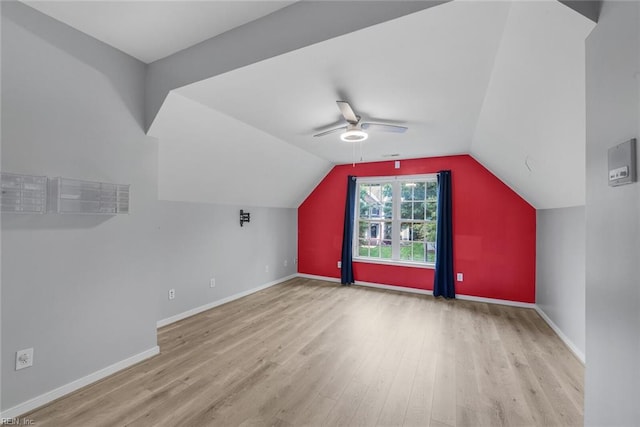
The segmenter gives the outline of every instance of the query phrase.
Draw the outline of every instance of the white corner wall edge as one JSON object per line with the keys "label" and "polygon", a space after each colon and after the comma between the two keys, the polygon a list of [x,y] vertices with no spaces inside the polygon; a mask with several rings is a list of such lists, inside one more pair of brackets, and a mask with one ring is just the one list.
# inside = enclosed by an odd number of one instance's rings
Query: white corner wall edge
{"label": "white corner wall edge", "polygon": [[13,419],[75,391],[90,384],[98,381],[106,377],[159,354],[160,350],[157,345],[149,349],[99,370],[48,392],[17,405],[4,411],[0,415],[1,420]]}
{"label": "white corner wall edge", "polygon": [[275,280],[259,286],[224,298],[186,311],[170,317],[157,321],[157,329],[162,327],[195,315],[205,311],[235,300],[286,281],[293,278],[297,277],[297,274],[293,274],[288,276]]}
{"label": "white corner wall edge", "polygon": [[[585,364],[585,354],[576,347],[575,345],[562,331],[546,314],[542,309],[535,304],[513,301],[472,296],[457,294],[456,299],[495,304],[534,309],[540,316],[558,336],[575,356],[580,360],[583,365]],[[428,295],[433,295],[433,291],[419,289],[407,288],[382,284],[356,281],[355,285],[377,288],[402,292],[414,293]],[[340,279],[329,277],[299,273],[298,277],[320,280],[332,282],[340,283]]]}
{"label": "white corner wall edge", "polygon": [[540,307],[536,305],[535,309],[538,313],[565,344],[580,361],[584,366],[586,363],[586,357],[584,353],[575,346],[575,345],[563,332],[547,315]]}

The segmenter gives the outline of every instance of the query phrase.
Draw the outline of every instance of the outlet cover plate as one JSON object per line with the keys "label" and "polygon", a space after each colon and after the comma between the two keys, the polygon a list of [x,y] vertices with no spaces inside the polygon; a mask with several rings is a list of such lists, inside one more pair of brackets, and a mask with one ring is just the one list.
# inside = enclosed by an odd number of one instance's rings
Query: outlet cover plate
{"label": "outlet cover plate", "polygon": [[20,370],[29,367],[33,366],[33,355],[34,351],[32,347],[28,349],[20,350],[16,352],[16,370]]}

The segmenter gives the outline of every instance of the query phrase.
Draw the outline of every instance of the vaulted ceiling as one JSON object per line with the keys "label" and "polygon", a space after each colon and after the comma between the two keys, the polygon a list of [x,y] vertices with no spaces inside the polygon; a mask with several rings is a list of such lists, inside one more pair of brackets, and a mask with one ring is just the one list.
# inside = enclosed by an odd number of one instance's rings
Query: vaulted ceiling
{"label": "vaulted ceiling", "polygon": [[[584,41],[595,23],[557,1],[454,1],[420,6],[387,19],[376,18],[347,29],[296,45],[290,41],[304,38],[305,27],[285,25],[292,11],[303,11],[306,3],[280,2],[254,9],[237,22],[244,24],[191,48],[150,65],[148,91],[159,93],[148,133],[159,140],[159,198],[170,200],[285,207],[297,207],[334,164],[466,153],[471,154],[537,209],[584,205],[585,142]],[[363,118],[401,124],[410,128],[406,134],[372,133],[363,146],[340,142],[337,133],[314,139],[313,134],[341,123],[335,100],[348,100]],[[277,19],[281,34],[269,34],[270,40],[281,39],[291,47],[247,57],[261,23]],[[163,72],[173,78],[181,65],[190,75],[157,91],[153,79]],[[136,55],[143,60],[164,55],[150,50]],[[208,60],[216,70],[198,71],[198,65],[206,69]],[[125,51],[117,42],[103,40]],[[215,55],[199,60],[207,52]]]}

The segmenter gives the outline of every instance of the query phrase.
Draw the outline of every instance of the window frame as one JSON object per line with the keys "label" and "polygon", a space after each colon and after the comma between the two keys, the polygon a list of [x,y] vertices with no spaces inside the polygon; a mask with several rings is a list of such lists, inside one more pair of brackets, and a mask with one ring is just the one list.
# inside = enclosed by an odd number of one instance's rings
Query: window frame
{"label": "window frame", "polygon": [[[357,262],[387,265],[393,265],[433,269],[435,268],[435,262],[406,260],[400,259],[400,245],[401,239],[400,232],[402,223],[411,222],[413,223],[418,222],[413,219],[409,220],[401,218],[401,207],[402,199],[401,182],[414,181],[429,183],[433,182],[437,183],[437,174],[432,173],[428,174],[388,176],[362,177],[356,178],[356,199],[354,205],[354,229],[352,238],[353,256],[353,261]],[[360,186],[363,184],[378,184],[383,185],[388,184],[392,184],[392,215],[391,219],[382,219],[374,222],[391,222],[393,233],[391,237],[392,255],[392,259],[360,256],[359,248],[360,212]],[[437,235],[437,217],[433,221],[436,225],[436,237]],[[427,222],[431,220],[424,220],[420,222]],[[436,213],[437,211],[437,199],[436,201]],[[427,249],[425,245],[425,253]]]}

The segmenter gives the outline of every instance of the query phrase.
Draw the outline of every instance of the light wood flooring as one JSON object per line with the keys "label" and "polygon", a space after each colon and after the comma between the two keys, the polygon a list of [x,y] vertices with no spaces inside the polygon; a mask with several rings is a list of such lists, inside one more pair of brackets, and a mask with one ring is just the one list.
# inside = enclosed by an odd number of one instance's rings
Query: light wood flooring
{"label": "light wood flooring", "polygon": [[432,297],[297,278],[162,328],[158,331],[161,354],[26,415],[38,426],[219,426],[258,425],[299,426],[303,425],[386,426],[562,426],[583,424],[583,367],[534,310],[458,300],[448,301]]}

